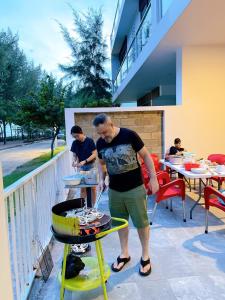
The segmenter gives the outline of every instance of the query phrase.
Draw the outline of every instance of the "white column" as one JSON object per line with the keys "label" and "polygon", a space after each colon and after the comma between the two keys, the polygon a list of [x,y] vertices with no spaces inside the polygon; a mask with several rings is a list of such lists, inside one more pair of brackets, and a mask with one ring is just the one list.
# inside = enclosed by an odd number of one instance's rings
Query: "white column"
{"label": "white column", "polygon": [[151,0],[152,16],[152,31],[154,31],[154,27],[156,27],[161,18],[161,0]]}
{"label": "white column", "polygon": [[70,147],[72,143],[73,139],[70,133],[71,128],[75,125],[74,120],[74,109],[68,108],[66,108],[65,111],[65,121],[66,137],[66,142],[69,148],[70,148]]}
{"label": "white column", "polygon": [[7,217],[7,209],[6,209],[4,201],[3,186],[2,167],[0,162],[0,236],[1,240],[0,253],[0,299],[14,300],[13,299],[13,292],[11,271],[10,264],[10,251],[8,234]]}

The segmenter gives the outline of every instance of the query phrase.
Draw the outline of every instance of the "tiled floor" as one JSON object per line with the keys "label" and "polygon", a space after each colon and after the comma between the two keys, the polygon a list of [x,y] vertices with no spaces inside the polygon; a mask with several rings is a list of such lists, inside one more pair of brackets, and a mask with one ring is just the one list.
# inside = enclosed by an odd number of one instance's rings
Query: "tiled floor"
{"label": "tiled floor", "polygon": [[[193,220],[187,219],[187,224],[182,221],[182,208],[180,199],[173,200],[173,213],[166,209],[164,203],[160,204],[156,213],[154,223],[151,227],[151,239],[150,243],[152,266],[152,271],[151,275],[145,278],[140,277],[138,273],[139,261],[141,254],[139,240],[136,231],[131,224],[130,228],[129,245],[130,249],[131,261],[120,273],[112,273],[108,281],[107,286],[108,296],[110,300],[118,299],[140,300],[140,299],[163,300],[170,300],[174,299],[185,300],[216,300],[225,299],[225,233],[224,214],[217,214],[217,216],[210,214],[209,219],[209,235],[204,234],[204,209],[200,205],[194,210]],[[58,300],[60,287],[57,280],[56,275],[60,267],[63,248],[62,244],[56,242],[53,253],[55,266],[48,282],[44,284],[40,281],[36,281],[30,299],[34,300]],[[119,241],[116,233],[108,236],[102,240],[106,261],[110,264],[113,262],[119,253]],[[65,292],[65,300],[98,300],[103,299],[102,288],[86,292],[73,293],[69,292]],[[107,196],[105,195],[100,204],[99,209],[107,211]],[[189,212],[193,201],[187,198],[186,205],[187,212]],[[150,216],[154,201],[153,199],[149,199],[149,216]]]}

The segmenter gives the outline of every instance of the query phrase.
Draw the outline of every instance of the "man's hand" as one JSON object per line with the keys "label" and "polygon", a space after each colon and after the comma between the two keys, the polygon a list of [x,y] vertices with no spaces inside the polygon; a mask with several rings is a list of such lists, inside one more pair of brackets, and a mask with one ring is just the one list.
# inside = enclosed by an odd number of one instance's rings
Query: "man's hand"
{"label": "man's hand", "polygon": [[158,182],[157,177],[153,176],[155,177],[151,177],[149,183],[151,187],[152,193],[153,194],[154,194],[159,190],[159,186]]}
{"label": "man's hand", "polygon": [[80,167],[85,165],[86,163],[86,161],[82,161],[80,162],[79,162],[77,166]]}

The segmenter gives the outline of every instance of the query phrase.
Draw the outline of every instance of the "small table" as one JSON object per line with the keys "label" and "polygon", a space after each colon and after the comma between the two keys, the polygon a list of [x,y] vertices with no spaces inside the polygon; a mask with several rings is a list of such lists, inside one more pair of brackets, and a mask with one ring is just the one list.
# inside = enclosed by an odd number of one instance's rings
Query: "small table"
{"label": "small table", "polygon": [[205,179],[209,179],[214,176],[221,177],[225,177],[225,174],[218,174],[214,172],[212,173],[209,171],[205,172],[207,173],[197,174],[190,171],[186,171],[183,165],[176,165],[166,161],[163,159],[160,160],[160,161],[163,165],[167,166],[172,169],[175,170],[186,177],[187,178],[194,179],[198,179],[199,181],[199,188],[198,192],[199,196],[197,200],[194,204],[190,211],[190,219],[192,219],[192,213],[194,209],[199,203],[201,199],[202,195],[202,183],[205,187],[206,185],[206,183],[202,180]]}

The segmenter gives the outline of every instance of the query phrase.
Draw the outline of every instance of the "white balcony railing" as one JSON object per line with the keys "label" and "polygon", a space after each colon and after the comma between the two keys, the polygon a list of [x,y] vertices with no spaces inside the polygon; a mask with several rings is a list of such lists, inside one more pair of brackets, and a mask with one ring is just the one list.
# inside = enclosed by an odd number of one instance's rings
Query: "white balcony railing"
{"label": "white balcony railing", "polygon": [[132,41],[130,46],[125,56],[118,73],[113,83],[113,93],[115,93],[118,88],[127,75],[127,74],[134,62],[135,62],[142,51],[144,47],[147,43],[151,35],[152,25],[152,13],[151,4],[149,4],[149,5],[142,20],[133,40]]}
{"label": "white balcony railing", "polygon": [[112,30],[110,37],[110,42],[112,47],[112,45],[115,37],[116,29],[118,24],[119,16],[120,11],[122,2],[124,0],[118,0],[117,2],[116,11],[113,23]]}
{"label": "white balcony railing", "polygon": [[[2,207],[5,207],[6,232],[5,236],[8,236],[8,241],[3,241],[8,247],[10,263],[9,269],[11,274],[12,287],[14,300],[22,300],[27,298],[30,289],[35,275],[35,269],[38,259],[41,255],[41,250],[38,241],[39,239],[44,249],[50,242],[52,235],[50,230],[51,220],[51,208],[59,201],[64,201],[66,197],[66,193],[63,184],[62,177],[72,172],[70,164],[69,150],[67,148],[48,162],[27,175],[17,182],[4,190],[3,195],[0,195],[0,200],[4,202]],[[0,280],[0,291],[2,289]]]}

